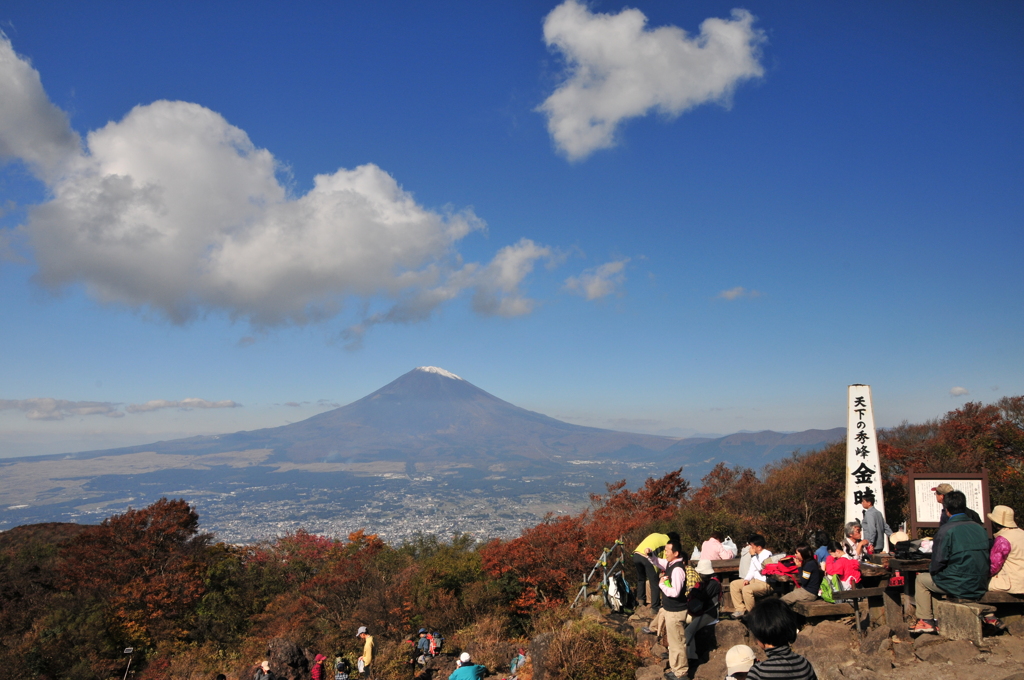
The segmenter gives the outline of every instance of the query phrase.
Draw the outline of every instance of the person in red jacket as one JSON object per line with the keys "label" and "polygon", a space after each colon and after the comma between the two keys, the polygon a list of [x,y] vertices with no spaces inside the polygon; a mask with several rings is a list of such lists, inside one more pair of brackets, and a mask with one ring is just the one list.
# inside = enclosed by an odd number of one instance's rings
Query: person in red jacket
{"label": "person in red jacket", "polygon": [[323,663],[326,659],[326,656],[322,654],[317,654],[315,657],[314,663],[311,669],[311,676],[312,680],[327,680]]}

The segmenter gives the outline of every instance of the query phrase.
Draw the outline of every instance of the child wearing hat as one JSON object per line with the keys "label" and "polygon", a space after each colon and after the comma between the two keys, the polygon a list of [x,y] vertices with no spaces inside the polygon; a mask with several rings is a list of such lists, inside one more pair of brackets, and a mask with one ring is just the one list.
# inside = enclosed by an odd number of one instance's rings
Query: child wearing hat
{"label": "child wearing hat", "polygon": [[753,649],[746,645],[736,645],[728,650],[725,660],[727,672],[726,680],[745,680],[750,669],[756,661],[756,659]]}

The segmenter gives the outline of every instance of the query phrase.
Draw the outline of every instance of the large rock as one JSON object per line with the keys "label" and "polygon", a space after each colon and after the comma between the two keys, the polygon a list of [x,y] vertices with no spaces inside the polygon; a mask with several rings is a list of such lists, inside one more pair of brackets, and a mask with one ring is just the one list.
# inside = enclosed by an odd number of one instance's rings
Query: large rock
{"label": "large rock", "polygon": [[882,625],[873,629],[865,636],[861,642],[860,648],[862,654],[873,654],[878,652],[882,642],[888,639],[891,634],[891,629],[886,625]]}
{"label": "large rock", "polygon": [[893,643],[892,648],[892,656],[893,662],[896,667],[902,667],[917,663],[914,645],[906,643]]}
{"label": "large rock", "polygon": [[811,662],[817,674],[824,675],[826,670],[835,666],[843,667],[845,663],[856,655],[857,634],[848,625],[835,621],[822,621],[814,625],[805,626],[800,632],[796,641],[792,646],[793,651],[805,657]]}
{"label": "large rock", "polygon": [[662,680],[664,677],[664,669],[660,666],[646,666],[636,669],[635,674],[636,680]]}
{"label": "large rock", "polygon": [[960,665],[965,664],[977,658],[979,653],[974,644],[967,640],[957,640],[955,641],[946,641],[941,644],[927,646],[917,652],[917,656],[923,661],[935,664],[947,664]]}
{"label": "large rock", "polygon": [[[271,672],[281,680],[305,680],[309,678],[309,670],[311,663],[311,659],[304,650],[295,643],[284,638],[274,638],[268,644],[266,657],[270,664]],[[253,677],[258,666],[254,666],[249,674],[243,677]]]}

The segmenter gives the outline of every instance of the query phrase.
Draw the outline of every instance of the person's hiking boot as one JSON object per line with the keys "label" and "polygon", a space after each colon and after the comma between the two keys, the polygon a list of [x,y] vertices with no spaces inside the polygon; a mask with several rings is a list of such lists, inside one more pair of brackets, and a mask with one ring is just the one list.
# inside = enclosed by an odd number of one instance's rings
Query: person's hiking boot
{"label": "person's hiking boot", "polygon": [[919,619],[915,625],[908,630],[912,633],[937,633],[937,626],[932,622],[927,621],[923,619]]}
{"label": "person's hiking boot", "polygon": [[646,634],[652,635],[656,635],[657,634],[655,630],[653,630],[646,626],[645,626],[641,628],[641,631]]}
{"label": "person's hiking boot", "polygon": [[986,614],[983,619],[982,623],[992,626],[1000,631],[1004,631],[1006,628],[1005,624],[998,618],[991,614]]}
{"label": "person's hiking boot", "polygon": [[681,678],[670,670],[665,672],[664,677],[667,680],[684,680],[684,678]]}
{"label": "person's hiking boot", "polygon": [[744,612],[734,611],[730,614],[731,619],[735,620],[739,620],[743,618],[744,614]]}

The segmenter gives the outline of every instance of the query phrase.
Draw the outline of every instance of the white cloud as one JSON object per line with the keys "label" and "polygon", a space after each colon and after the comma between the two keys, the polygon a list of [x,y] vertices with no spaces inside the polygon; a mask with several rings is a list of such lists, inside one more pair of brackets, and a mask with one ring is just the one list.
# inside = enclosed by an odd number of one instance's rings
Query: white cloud
{"label": "white cloud", "polygon": [[738,286],[731,289],[721,291],[717,297],[728,300],[735,300],[741,298],[754,298],[759,297],[763,294],[756,290],[749,290],[741,286]]}
{"label": "white cloud", "polygon": [[108,402],[72,401],[49,398],[32,398],[34,399],[10,400],[0,399],[0,411],[7,410],[15,410],[24,412],[27,418],[33,420],[62,420],[66,417],[78,416],[99,415],[116,418],[123,417],[124,413],[118,410],[117,404]]}
{"label": "white cloud", "polygon": [[[175,323],[185,323],[208,312],[221,312],[259,328],[320,321],[338,314],[348,298],[368,306],[381,298],[392,304],[391,310],[370,316],[360,325],[364,329],[381,322],[410,323],[427,319],[438,306],[472,289],[472,305],[479,313],[512,316],[528,313],[535,304],[520,289],[538,258],[555,259],[550,249],[526,239],[501,249],[490,264],[463,263],[455,247],[463,237],[486,226],[470,209],[435,211],[422,206],[390,175],[373,163],[316,176],[311,191],[292,197],[278,179],[281,166],[268,150],[256,147],[243,131],[199,104],[165,101],[135,107],[124,118],[89,133],[82,149],[65,116],[46,99],[37,71],[15,55],[6,36],[0,36],[0,112],[0,153],[24,160],[48,186],[51,199],[30,209],[25,229],[38,266],[37,282],[53,290],[80,283],[93,298],[138,309],[154,309]],[[245,336],[238,344],[252,344],[252,336]]]}
{"label": "white cloud", "polygon": [[163,409],[174,408],[185,410],[200,409],[233,408],[241,407],[242,405],[230,400],[225,400],[212,402],[204,399],[196,398],[188,398],[177,401],[161,400],[151,400],[141,404],[131,404],[127,406],[125,410],[129,413],[138,413],[154,411]]}
{"label": "white cloud", "polygon": [[16,54],[7,36],[0,31],[0,160],[22,159],[39,176],[52,178],[69,158],[79,153],[79,137],[70,128],[66,114],[50,102],[42,86],[39,74],[27,61]]}
{"label": "white cloud", "polygon": [[578,276],[569,277],[565,282],[566,289],[583,296],[588,300],[598,299],[615,293],[625,280],[625,267],[631,258],[626,258],[622,260],[607,262],[595,268],[585,270]]}
{"label": "white cloud", "polygon": [[646,16],[638,9],[626,9],[615,15],[593,13],[578,0],[566,0],[547,16],[544,23],[545,44],[561,52],[566,62],[565,80],[538,109],[547,115],[549,131],[559,149],[571,160],[583,159],[594,151],[615,145],[615,133],[621,121],[655,111],[673,118],[702,103],[715,102],[727,105],[738,82],[763,75],[759,47],[764,38],[760,30],[753,28],[754,17],[745,10],[733,9],[731,19],[707,18],[701,25],[699,35],[691,36],[675,25],[648,29]]}
{"label": "white cloud", "polygon": [[957,386],[950,389],[949,394],[954,397],[961,396],[969,395],[970,394],[969,390],[963,387]]}

